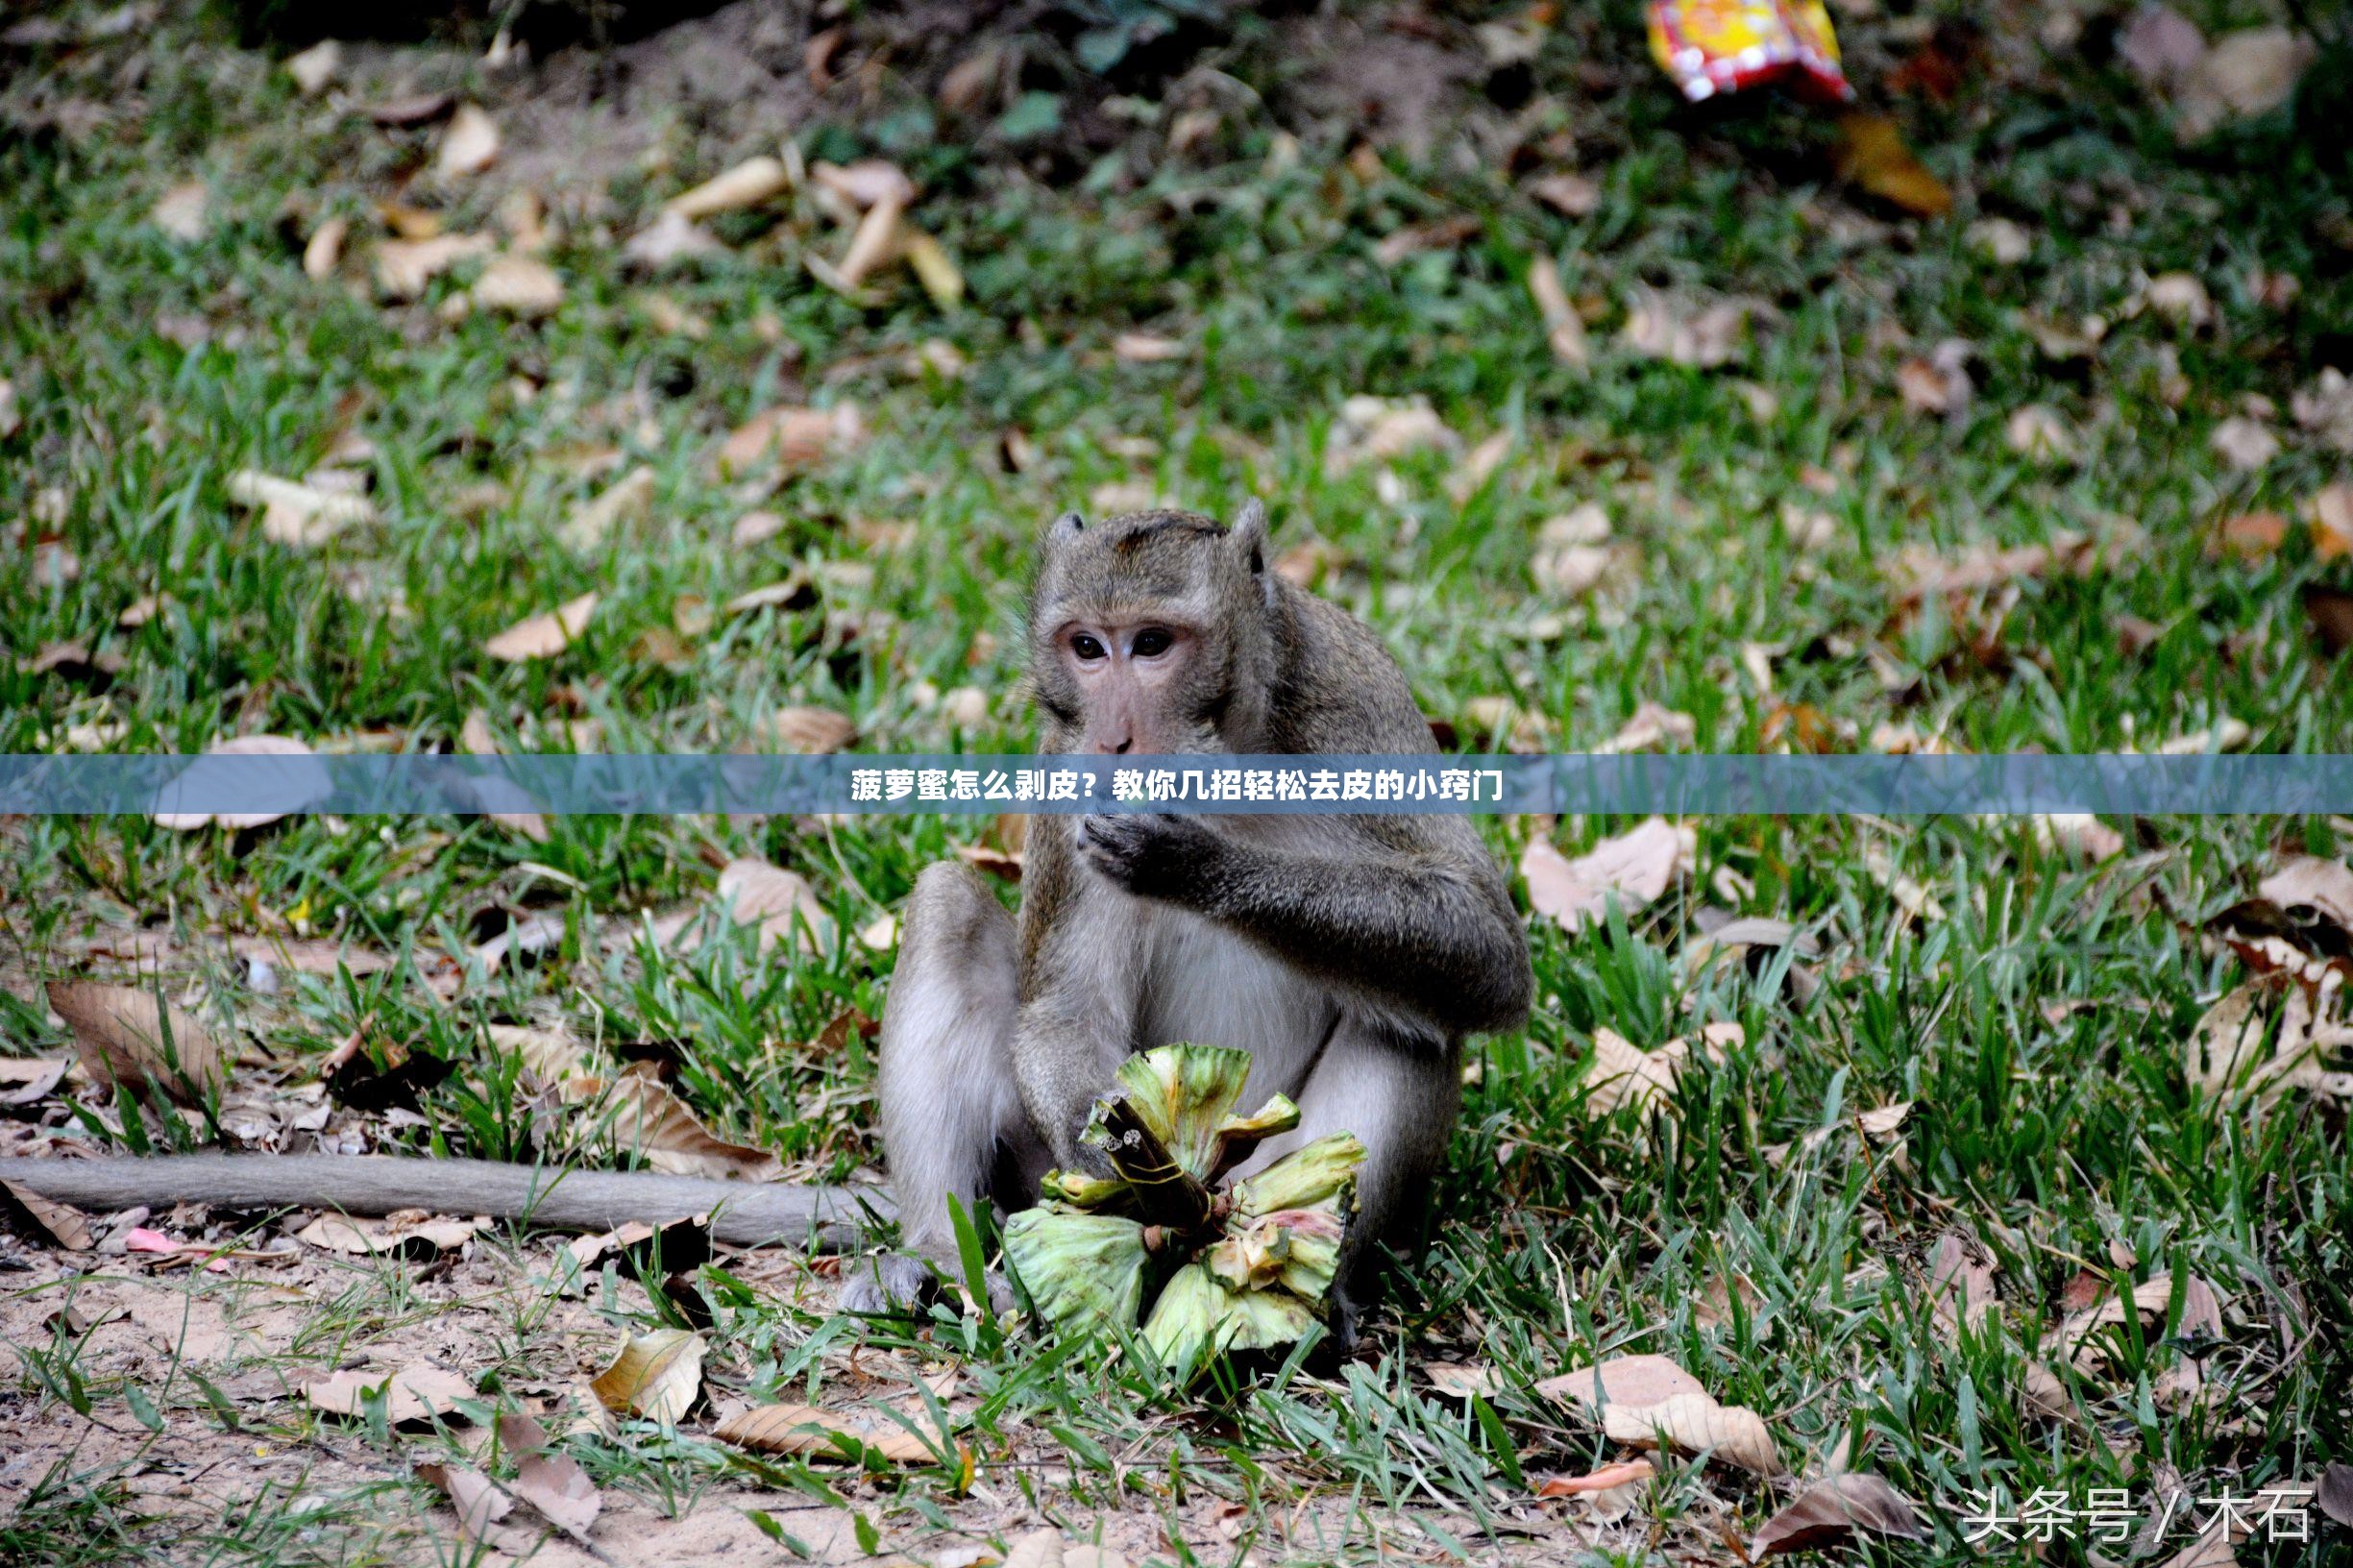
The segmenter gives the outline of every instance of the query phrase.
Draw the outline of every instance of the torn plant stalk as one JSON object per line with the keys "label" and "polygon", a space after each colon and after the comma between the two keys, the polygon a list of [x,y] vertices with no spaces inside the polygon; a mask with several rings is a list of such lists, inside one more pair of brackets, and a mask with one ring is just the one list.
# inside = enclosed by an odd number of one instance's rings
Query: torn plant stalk
{"label": "torn plant stalk", "polygon": [[1167,1366],[1195,1369],[1226,1352],[1273,1348],[1296,1341],[1323,1316],[1355,1200],[1355,1174],[1365,1151],[1352,1134],[1333,1134],[1292,1151],[1251,1177],[1219,1186],[1266,1139],[1297,1128],[1301,1114],[1280,1094],[1248,1117],[1231,1115],[1250,1073],[1250,1055],[1240,1050],[1179,1043],[1130,1058],[1116,1072],[1122,1093],[1098,1101],[1083,1141],[1101,1152],[1113,1174],[1050,1171],[1039,1206],[1012,1216],[1005,1228],[1006,1259],[1042,1313],[1066,1333],[1142,1326],[1142,1337]]}

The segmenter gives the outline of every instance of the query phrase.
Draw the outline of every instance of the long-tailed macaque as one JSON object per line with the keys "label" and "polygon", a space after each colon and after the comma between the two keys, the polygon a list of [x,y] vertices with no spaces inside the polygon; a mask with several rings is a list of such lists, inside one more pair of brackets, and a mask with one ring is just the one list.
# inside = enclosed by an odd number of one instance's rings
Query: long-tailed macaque
{"label": "long-tailed macaque", "polygon": [[[880,1039],[880,1133],[910,1253],[857,1266],[845,1283],[844,1306],[866,1312],[917,1302],[955,1253],[947,1197],[1026,1206],[1045,1169],[1090,1163],[1078,1137],[1121,1059],[1175,1040],[1239,1047],[1255,1057],[1245,1106],[1279,1090],[1301,1108],[1298,1131],[1264,1146],[1249,1169],[1326,1132],[1354,1132],[1368,1149],[1333,1324],[1349,1340],[1382,1237],[1397,1240],[1429,1189],[1458,1115],[1462,1037],[1515,1025],[1527,1012],[1532,984],[1526,942],[1500,868],[1460,816],[1106,814],[1032,819],[1017,922],[969,867],[944,861],[922,871],[907,906]],[[1029,660],[1045,752],[1061,754],[1429,753],[1435,744],[1399,669],[1362,623],[1290,584],[1267,563],[1264,510],[1252,501],[1230,529],[1200,514],[1157,509],[1092,524],[1067,513],[1047,527],[1030,603]]]}

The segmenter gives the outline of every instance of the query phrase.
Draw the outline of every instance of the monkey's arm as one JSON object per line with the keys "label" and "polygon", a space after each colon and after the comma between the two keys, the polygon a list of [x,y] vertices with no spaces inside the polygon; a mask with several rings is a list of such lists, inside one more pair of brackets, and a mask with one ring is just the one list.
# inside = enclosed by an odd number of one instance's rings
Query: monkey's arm
{"label": "monkey's arm", "polygon": [[1300,968],[1426,1017],[1449,1036],[1508,1028],[1526,1017],[1533,987],[1525,935],[1499,875],[1482,854],[1457,854],[1441,844],[1423,849],[1366,846],[1348,855],[1300,852],[1238,840],[1189,816],[1111,815],[1086,818],[1080,831],[1081,853],[1096,870],[1136,894],[1184,906],[1229,926]]}
{"label": "monkey's arm", "polygon": [[877,1190],[784,1184],[751,1184],[638,1172],[558,1170],[480,1161],[356,1156],[198,1154],[101,1160],[18,1159],[0,1161],[0,1178],[55,1200],[102,1212],[134,1206],[197,1202],[246,1208],[306,1207],[357,1214],[380,1214],[406,1209],[512,1220],[553,1229],[607,1230],[633,1220],[657,1224],[711,1211],[713,1237],[732,1245],[806,1244],[822,1234],[860,1226],[864,1205],[885,1219],[895,1213],[888,1196]]}

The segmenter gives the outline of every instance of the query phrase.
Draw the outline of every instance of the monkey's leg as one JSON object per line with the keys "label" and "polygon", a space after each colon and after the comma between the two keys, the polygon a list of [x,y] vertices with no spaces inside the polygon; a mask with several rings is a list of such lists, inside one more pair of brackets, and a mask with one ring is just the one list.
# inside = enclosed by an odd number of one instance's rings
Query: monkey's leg
{"label": "monkey's leg", "polygon": [[[997,1183],[1034,1182],[1045,1167],[1044,1151],[1030,1128],[1016,1089],[1010,1045],[1017,1009],[1017,950],[1015,921],[974,870],[960,862],[939,862],[920,872],[904,913],[898,955],[884,1010],[879,1041],[878,1094],[882,1139],[909,1256],[884,1258],[846,1273],[841,1300],[846,1311],[874,1311],[917,1305],[932,1286],[926,1258],[954,1275],[957,1250],[947,1199],[950,1193],[967,1208]],[[1008,1191],[1003,1195],[1018,1204],[1028,1196]]]}
{"label": "monkey's leg", "polygon": [[1355,1343],[1359,1312],[1375,1298],[1385,1243],[1402,1254],[1417,1251],[1428,1202],[1460,1108],[1458,1052],[1434,1040],[1401,1041],[1388,1031],[1350,1017],[1339,1024],[1296,1098],[1301,1124],[1275,1148],[1276,1155],[1332,1133],[1354,1133],[1367,1152],[1359,1171],[1358,1201],[1331,1301],[1330,1324],[1342,1351]]}

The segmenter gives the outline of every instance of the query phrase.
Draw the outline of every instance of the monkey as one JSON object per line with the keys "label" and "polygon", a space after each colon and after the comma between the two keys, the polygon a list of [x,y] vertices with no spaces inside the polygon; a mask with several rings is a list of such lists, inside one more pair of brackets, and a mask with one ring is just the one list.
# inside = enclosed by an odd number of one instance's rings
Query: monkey
{"label": "monkey", "polygon": [[[1354,1341],[1381,1242],[1405,1243],[1458,1117],[1463,1038],[1518,1025],[1533,991],[1527,941],[1501,869],[1466,818],[1452,815],[1040,815],[1029,823],[1017,920],[966,864],[944,860],[921,870],[906,905],[878,1042],[879,1122],[905,1249],[846,1271],[841,1303],[850,1312],[907,1311],[923,1303],[957,1257],[948,1199],[1026,1208],[1048,1168],[1097,1168],[1080,1134],[1129,1054],[1179,1041],[1244,1048],[1254,1058],[1244,1105],[1282,1092],[1301,1110],[1298,1129],[1262,1146],[1241,1175],[1325,1133],[1353,1132],[1367,1148],[1330,1318],[1342,1347]],[[1029,687],[1041,717],[1041,753],[1153,756],[1287,753],[1426,754],[1437,747],[1399,668],[1369,626],[1270,568],[1264,507],[1249,500],[1230,527],[1196,512],[1149,509],[1092,524],[1067,511],[1043,530],[1028,607]]]}

